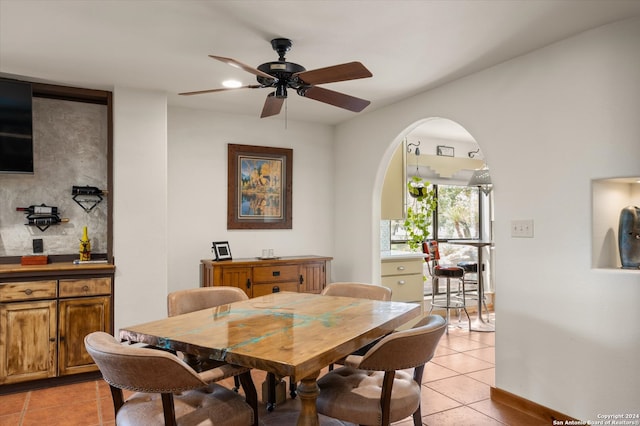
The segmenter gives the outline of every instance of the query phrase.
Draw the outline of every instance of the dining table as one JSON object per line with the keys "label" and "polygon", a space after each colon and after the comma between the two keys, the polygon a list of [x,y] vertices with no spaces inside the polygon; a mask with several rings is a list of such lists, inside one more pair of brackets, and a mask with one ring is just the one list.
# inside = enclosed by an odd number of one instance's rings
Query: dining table
{"label": "dining table", "polygon": [[164,349],[206,356],[214,360],[262,370],[280,377],[291,377],[295,383],[299,381],[297,393],[300,399],[300,412],[296,424],[307,426],[320,425],[315,402],[320,391],[317,382],[321,369],[339,360],[421,315],[422,309],[419,303],[396,302],[292,292],[280,292],[123,328],[118,333],[123,341],[138,342]]}

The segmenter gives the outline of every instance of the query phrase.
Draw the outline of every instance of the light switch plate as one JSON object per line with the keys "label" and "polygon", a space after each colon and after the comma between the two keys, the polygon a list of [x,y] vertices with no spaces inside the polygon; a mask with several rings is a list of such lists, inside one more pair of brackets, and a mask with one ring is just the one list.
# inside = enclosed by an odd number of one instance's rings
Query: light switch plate
{"label": "light switch plate", "polygon": [[534,226],[533,220],[511,220],[511,236],[514,238],[533,238]]}

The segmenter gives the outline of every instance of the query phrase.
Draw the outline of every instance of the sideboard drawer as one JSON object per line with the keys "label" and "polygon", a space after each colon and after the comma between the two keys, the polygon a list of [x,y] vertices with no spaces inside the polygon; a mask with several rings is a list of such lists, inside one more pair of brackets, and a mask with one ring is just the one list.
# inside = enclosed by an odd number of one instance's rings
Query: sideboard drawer
{"label": "sideboard drawer", "polygon": [[[253,280],[254,284],[267,283],[287,282],[288,281],[298,282],[299,280],[300,270],[299,265],[272,265],[274,266],[254,267],[253,270]],[[254,298],[255,296],[255,290],[254,292]]]}
{"label": "sideboard drawer", "polygon": [[111,278],[96,278],[94,279],[66,280],[60,280],[60,297],[71,297],[97,295],[107,295],[111,293]]}
{"label": "sideboard drawer", "polygon": [[53,280],[45,280],[43,281],[19,282],[9,282],[0,284],[0,302],[24,301],[29,300],[51,299],[56,297],[57,281]]}
{"label": "sideboard drawer", "polygon": [[293,292],[298,292],[298,288],[299,284],[296,282],[280,282],[276,283],[262,284],[257,284],[253,286],[253,290],[252,297],[257,297],[273,293],[276,288],[278,292],[288,291]]}

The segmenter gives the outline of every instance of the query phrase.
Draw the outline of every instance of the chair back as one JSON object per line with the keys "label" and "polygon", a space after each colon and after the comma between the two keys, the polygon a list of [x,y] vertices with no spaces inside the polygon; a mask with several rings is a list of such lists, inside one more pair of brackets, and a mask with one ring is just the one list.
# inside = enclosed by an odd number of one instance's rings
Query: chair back
{"label": "chair back", "polygon": [[167,298],[167,308],[169,317],[218,306],[248,299],[248,297],[242,289],[230,286],[217,286],[213,287],[202,287],[176,291],[169,294]]}
{"label": "chair back", "polygon": [[427,264],[429,275],[433,277],[434,275],[434,269],[439,265],[440,256],[438,242],[434,240],[424,241],[422,244],[422,250],[425,255],[425,261]]}
{"label": "chair back", "polygon": [[148,348],[143,348],[122,344],[109,334],[104,332],[94,332],[87,335],[84,340],[85,347],[99,368],[105,380],[114,387],[138,392],[157,393],[171,393],[204,387],[208,384],[201,380],[195,371],[182,362],[174,355],[167,352]]}
{"label": "chair back", "polygon": [[354,282],[334,282],[327,285],[321,294],[329,296],[337,296],[367,299],[373,300],[386,301],[391,301],[392,291],[390,288],[378,285]]}
{"label": "chair back", "polygon": [[392,333],[381,340],[363,356],[358,368],[364,370],[389,371],[400,370],[422,366],[432,359],[440,339],[446,329],[446,322],[441,316],[432,315],[423,318],[413,328]]}

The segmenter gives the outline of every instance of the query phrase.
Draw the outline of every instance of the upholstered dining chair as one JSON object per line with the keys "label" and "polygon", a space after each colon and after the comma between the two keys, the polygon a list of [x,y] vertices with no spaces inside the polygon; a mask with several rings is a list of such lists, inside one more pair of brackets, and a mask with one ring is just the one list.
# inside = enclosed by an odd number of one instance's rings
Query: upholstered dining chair
{"label": "upholstered dining chair", "polygon": [[200,310],[219,306],[239,301],[248,300],[248,297],[244,291],[239,288],[230,286],[217,286],[213,287],[203,287],[180,290],[170,293],[167,297],[167,306],[168,316],[173,316]]}
{"label": "upholstered dining chair", "polygon": [[[327,285],[320,294],[326,296],[335,296],[370,299],[372,300],[391,301],[392,290],[387,287],[359,282],[335,282]],[[296,394],[297,384],[290,378],[289,382],[290,394],[294,398]],[[268,375],[270,393],[275,391],[275,379],[272,375]],[[365,352],[373,344],[371,344],[357,350],[354,354],[360,354]],[[334,364],[330,364],[328,368],[330,371],[334,369]],[[335,362],[342,365],[343,359]]]}
{"label": "upholstered dining chair", "polygon": [[[345,361],[345,366],[328,373],[317,380],[320,391],[317,401],[318,413],[337,419],[361,425],[381,425],[386,426],[412,415],[415,426],[421,426],[421,383],[425,365],[433,356],[438,343],[446,328],[446,323],[441,316],[426,316],[411,329],[392,333],[381,340],[363,356],[351,355]],[[405,370],[413,368],[413,374]]]}
{"label": "upholstered dining chair", "polygon": [[[387,287],[365,283],[355,282],[335,282],[327,285],[320,294],[328,296],[337,296],[359,298],[384,301],[390,301],[392,296],[392,290]],[[373,342],[366,346],[357,350],[354,354],[359,355],[363,354],[377,342]],[[343,364],[344,359],[335,362],[339,364]],[[333,370],[333,364],[329,365],[329,371]]]}
{"label": "upholstered dining chair", "polygon": [[[205,287],[180,290],[170,293],[167,297],[167,308],[168,316],[170,317],[200,310],[214,308],[223,305],[239,301],[248,300],[248,297],[244,291],[239,288],[230,286],[216,286],[214,287]],[[185,353],[180,355],[185,362],[198,372],[211,368],[215,368],[225,364],[227,370],[233,373],[235,386],[234,390],[238,390],[240,386],[240,378],[243,374],[247,380],[252,384],[249,389],[245,389],[245,394],[250,393],[254,393],[251,396],[247,395],[249,399],[254,398],[257,400],[256,390],[251,377],[249,368],[227,364],[223,362],[210,360],[205,357]],[[255,410],[256,419],[258,414],[256,405]]]}
{"label": "upholstered dining chair", "polygon": [[392,291],[390,288],[378,285],[355,282],[335,282],[327,285],[320,294],[330,296],[337,296],[369,299],[374,300],[387,301],[391,301]]}
{"label": "upholstered dining chair", "polygon": [[[97,365],[110,387],[118,426],[179,425],[259,425],[252,408],[242,396],[213,382],[222,377],[229,377],[224,366],[197,373],[173,354],[149,348],[123,344],[109,334],[102,332],[93,332],[85,337],[84,342],[86,349]],[[125,401],[123,395],[123,389],[135,392]]]}

